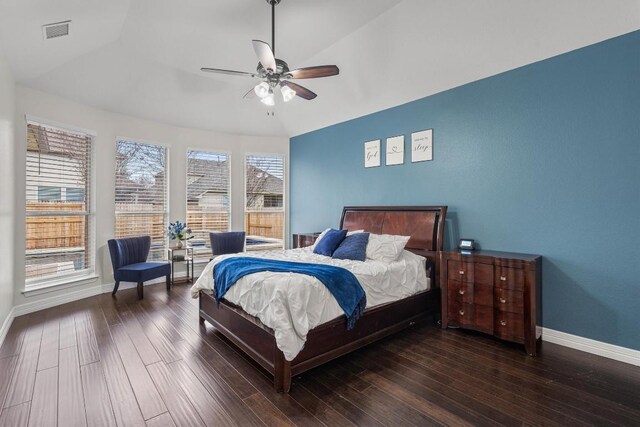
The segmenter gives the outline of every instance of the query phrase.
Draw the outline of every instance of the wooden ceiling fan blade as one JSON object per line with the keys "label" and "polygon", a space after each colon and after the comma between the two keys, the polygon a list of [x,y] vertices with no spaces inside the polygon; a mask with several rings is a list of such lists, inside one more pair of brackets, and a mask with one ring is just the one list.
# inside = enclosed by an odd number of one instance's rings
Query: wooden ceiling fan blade
{"label": "wooden ceiling fan blade", "polygon": [[317,97],[317,94],[306,88],[295,83],[287,81],[283,81],[279,84],[282,86],[287,86],[291,89],[295,91],[297,96],[307,100],[311,100]]}
{"label": "wooden ceiling fan blade", "polygon": [[298,79],[302,79],[317,78],[333,76],[339,74],[339,68],[335,65],[324,65],[318,66],[306,67],[292,70],[287,73],[289,78]]}
{"label": "wooden ceiling fan blade", "polygon": [[252,40],[254,50],[259,60],[263,67],[267,70],[271,70],[275,72],[277,69],[276,61],[272,50],[268,43],[258,40]]}
{"label": "wooden ceiling fan blade", "polygon": [[251,73],[231,70],[219,69],[202,67],[201,71],[205,72],[230,75],[236,76],[253,77],[253,78],[258,77],[255,73]]}

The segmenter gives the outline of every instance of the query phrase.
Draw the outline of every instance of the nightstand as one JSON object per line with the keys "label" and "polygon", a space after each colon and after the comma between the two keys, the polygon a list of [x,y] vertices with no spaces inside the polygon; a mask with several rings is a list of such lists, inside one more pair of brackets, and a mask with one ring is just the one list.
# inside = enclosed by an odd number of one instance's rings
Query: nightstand
{"label": "nightstand", "polygon": [[443,329],[450,325],[482,332],[493,335],[504,340],[524,344],[527,353],[532,356],[536,355],[536,344],[540,334],[536,328],[538,311],[541,307],[541,278],[542,256],[536,255],[481,250],[464,252],[443,252],[441,270],[442,324]]}
{"label": "nightstand", "polygon": [[182,248],[168,248],[167,250],[168,258],[171,263],[171,284],[178,283],[174,281],[175,265],[176,262],[182,262],[186,263],[187,269],[187,274],[185,282],[193,282],[194,276],[194,256],[193,247],[184,247]]}
{"label": "nightstand", "polygon": [[303,233],[293,234],[293,248],[301,248],[310,246],[314,244],[318,237],[322,233],[318,232],[312,233]]}

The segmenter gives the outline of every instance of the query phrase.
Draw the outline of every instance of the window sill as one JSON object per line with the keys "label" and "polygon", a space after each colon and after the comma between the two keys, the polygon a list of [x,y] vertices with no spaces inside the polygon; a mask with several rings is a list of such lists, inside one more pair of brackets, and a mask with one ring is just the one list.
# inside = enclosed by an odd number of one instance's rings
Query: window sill
{"label": "window sill", "polygon": [[96,274],[92,273],[88,275],[77,277],[70,277],[60,280],[42,282],[24,289],[20,292],[26,297],[30,297],[47,293],[49,293],[61,290],[95,283],[99,277]]}

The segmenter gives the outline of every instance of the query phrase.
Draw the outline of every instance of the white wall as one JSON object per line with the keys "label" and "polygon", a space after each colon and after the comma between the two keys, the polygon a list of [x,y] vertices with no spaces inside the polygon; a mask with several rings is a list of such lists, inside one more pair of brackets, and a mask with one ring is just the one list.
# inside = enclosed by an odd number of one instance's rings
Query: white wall
{"label": "white wall", "polygon": [[[16,101],[15,122],[16,126],[15,183],[18,228],[24,230],[25,206],[25,179],[24,170],[26,151],[26,129],[25,114],[96,132],[95,150],[96,202],[96,268],[99,278],[96,283],[84,284],[84,288],[102,284],[114,283],[106,241],[114,236],[115,158],[115,140],[119,137],[164,144],[169,147],[169,180],[170,219],[186,220],[186,151],[191,148],[215,151],[224,151],[230,153],[232,174],[231,203],[232,208],[231,229],[242,230],[244,226],[244,153],[277,153],[286,155],[288,164],[288,138],[257,137],[225,134],[201,130],[182,128],[134,118],[86,106],[73,101],[18,85],[16,89]],[[21,292],[24,288],[24,257],[18,255],[15,261],[16,291],[14,300],[15,306],[48,298],[56,298],[65,293],[83,291],[81,286],[50,293],[26,297]],[[18,234],[14,247],[17,254],[24,254],[24,234]]]}
{"label": "white wall", "polygon": [[4,323],[11,309],[14,296],[14,272],[15,254],[12,241],[16,232],[14,195],[12,183],[15,170],[13,161],[14,143],[14,119],[15,83],[1,47],[0,48],[0,154],[0,203],[0,235],[4,241],[0,250],[0,328]]}

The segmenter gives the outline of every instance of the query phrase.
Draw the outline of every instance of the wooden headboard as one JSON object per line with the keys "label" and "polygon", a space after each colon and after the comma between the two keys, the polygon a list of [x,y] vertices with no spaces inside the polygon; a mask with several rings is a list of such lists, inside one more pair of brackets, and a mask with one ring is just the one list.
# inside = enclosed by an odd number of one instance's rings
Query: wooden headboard
{"label": "wooden headboard", "polygon": [[353,206],[344,207],[340,222],[340,228],[350,230],[363,230],[367,232],[378,234],[387,234],[411,236],[405,248],[429,259],[434,265],[434,278],[438,287],[439,252],[443,251],[443,237],[447,206]]}

